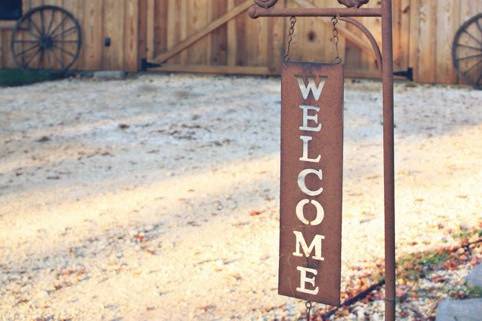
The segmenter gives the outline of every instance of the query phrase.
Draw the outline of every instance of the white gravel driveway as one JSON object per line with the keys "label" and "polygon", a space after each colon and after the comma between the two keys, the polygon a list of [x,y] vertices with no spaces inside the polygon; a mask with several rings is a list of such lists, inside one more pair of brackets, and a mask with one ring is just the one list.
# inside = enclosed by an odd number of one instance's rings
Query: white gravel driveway
{"label": "white gravel driveway", "polygon": [[[304,304],[277,295],[279,156],[279,79],[194,76],[143,75],[136,79],[117,81],[66,80],[18,88],[0,88],[0,321],[48,321],[229,320],[259,320],[263,316],[296,316]],[[464,88],[416,86],[400,83],[396,87],[396,126],[397,234],[398,255],[402,255],[456,243],[459,232],[480,228],[482,191],[482,92]],[[376,264],[383,258],[383,212],[380,83],[365,81],[354,83],[346,82],[343,254],[343,290],[362,279],[367,284],[378,279]]]}

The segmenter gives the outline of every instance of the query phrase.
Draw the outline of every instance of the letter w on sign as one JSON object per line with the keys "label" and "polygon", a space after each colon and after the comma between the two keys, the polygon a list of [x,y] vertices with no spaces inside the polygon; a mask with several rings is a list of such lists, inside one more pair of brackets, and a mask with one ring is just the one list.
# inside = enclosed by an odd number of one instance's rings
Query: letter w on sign
{"label": "letter w on sign", "polygon": [[343,68],[341,64],[329,65],[306,63],[286,63],[282,69],[281,164],[281,192],[279,294],[331,305],[339,305],[340,300],[342,203],[343,122]]}

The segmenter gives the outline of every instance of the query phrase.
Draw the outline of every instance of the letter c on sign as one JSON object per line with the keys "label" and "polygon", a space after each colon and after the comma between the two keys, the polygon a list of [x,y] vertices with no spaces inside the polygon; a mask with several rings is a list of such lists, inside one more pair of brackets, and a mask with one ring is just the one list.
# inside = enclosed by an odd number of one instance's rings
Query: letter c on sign
{"label": "letter c on sign", "polygon": [[[296,214],[298,219],[303,223],[307,225],[312,225],[312,226],[321,224],[324,218],[324,210],[322,206],[318,201],[314,200],[302,199],[304,200],[299,201],[296,207]],[[310,222],[305,218],[304,213],[304,206],[309,203],[311,203],[316,209],[316,218],[312,221]]]}
{"label": "letter c on sign", "polygon": [[319,195],[323,192],[323,188],[321,187],[317,190],[313,191],[307,188],[306,185],[306,176],[309,174],[315,174],[320,180],[321,182],[322,178],[322,170],[308,169],[304,169],[306,170],[301,171],[298,176],[298,185],[302,192],[310,196],[315,196]]}

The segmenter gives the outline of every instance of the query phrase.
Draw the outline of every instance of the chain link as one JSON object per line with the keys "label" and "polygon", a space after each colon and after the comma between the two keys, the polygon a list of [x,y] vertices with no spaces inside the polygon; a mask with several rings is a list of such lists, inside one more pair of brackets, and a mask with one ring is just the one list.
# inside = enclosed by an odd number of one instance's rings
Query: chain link
{"label": "chain link", "polygon": [[288,41],[287,46],[284,57],[284,59],[287,63],[289,60],[289,56],[291,48],[291,46],[294,36],[296,23],[297,21],[295,16],[291,16],[290,19],[290,26],[288,34]]}
{"label": "chain link", "polygon": [[[339,20],[337,16],[334,16],[331,20],[333,26],[332,35],[331,41],[333,42],[335,49],[336,54],[335,63],[337,64],[342,63],[342,59],[340,56],[338,42],[339,44],[339,33],[337,27]],[[296,23],[297,21],[295,16],[290,16],[290,26],[288,34],[288,41],[286,50],[284,55],[284,59],[287,63],[290,60],[289,56],[291,49],[291,47],[294,37]]]}
{"label": "chain link", "polygon": [[339,40],[338,34],[339,34],[337,27],[337,25],[339,21],[337,16],[334,16],[331,20],[333,26],[332,35],[331,41],[333,42],[335,49],[336,54],[335,63],[338,64],[342,63],[342,60],[339,53],[339,48],[338,44]]}
{"label": "chain link", "polygon": [[307,301],[305,304],[306,310],[306,321],[311,321],[311,315],[312,303],[311,301]]}

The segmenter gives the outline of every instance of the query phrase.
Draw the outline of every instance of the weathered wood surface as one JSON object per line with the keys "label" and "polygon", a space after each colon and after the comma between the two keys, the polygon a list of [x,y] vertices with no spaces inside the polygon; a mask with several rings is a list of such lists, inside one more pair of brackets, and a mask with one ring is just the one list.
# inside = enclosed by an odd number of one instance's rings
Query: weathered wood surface
{"label": "weathered wood surface", "polygon": [[[76,16],[83,29],[83,46],[80,58],[74,68],[82,70],[119,69],[131,71],[139,70],[141,58],[154,62],[167,59],[166,66],[156,69],[163,70],[235,73],[278,74],[286,41],[288,21],[280,18],[251,20],[246,14],[247,0],[24,0],[24,10],[44,4],[51,4],[64,7]],[[455,83],[460,82],[451,63],[451,43],[457,29],[464,21],[482,10],[482,0],[393,0],[394,14],[394,61],[396,70],[404,70],[412,66],[416,81],[432,83]],[[298,20],[292,51],[292,58],[306,61],[331,62],[335,54],[331,42],[331,27],[329,19],[303,18]],[[348,76],[370,77],[377,75],[374,57],[364,36],[351,25],[340,23],[340,52],[345,58]],[[0,67],[7,68],[15,67],[10,51],[11,21],[0,21]],[[279,0],[278,6],[326,7],[339,6],[337,0]],[[380,20],[376,18],[359,18],[374,34],[380,43]],[[103,44],[106,38],[111,40],[110,48]],[[369,7],[378,6],[377,1],[370,1]]]}
{"label": "weathered wood surface", "polygon": [[[78,20],[82,28],[83,36],[83,44],[80,57],[73,68],[84,70],[97,70],[106,69],[136,71],[139,65],[139,23],[140,19],[139,6],[140,0],[23,0],[23,8],[24,12],[32,8],[44,5],[54,5],[62,7],[71,12]],[[11,24],[4,26],[0,25],[0,68],[11,68],[15,66],[10,50]],[[104,46],[104,41],[107,36],[111,39],[111,47]]]}

